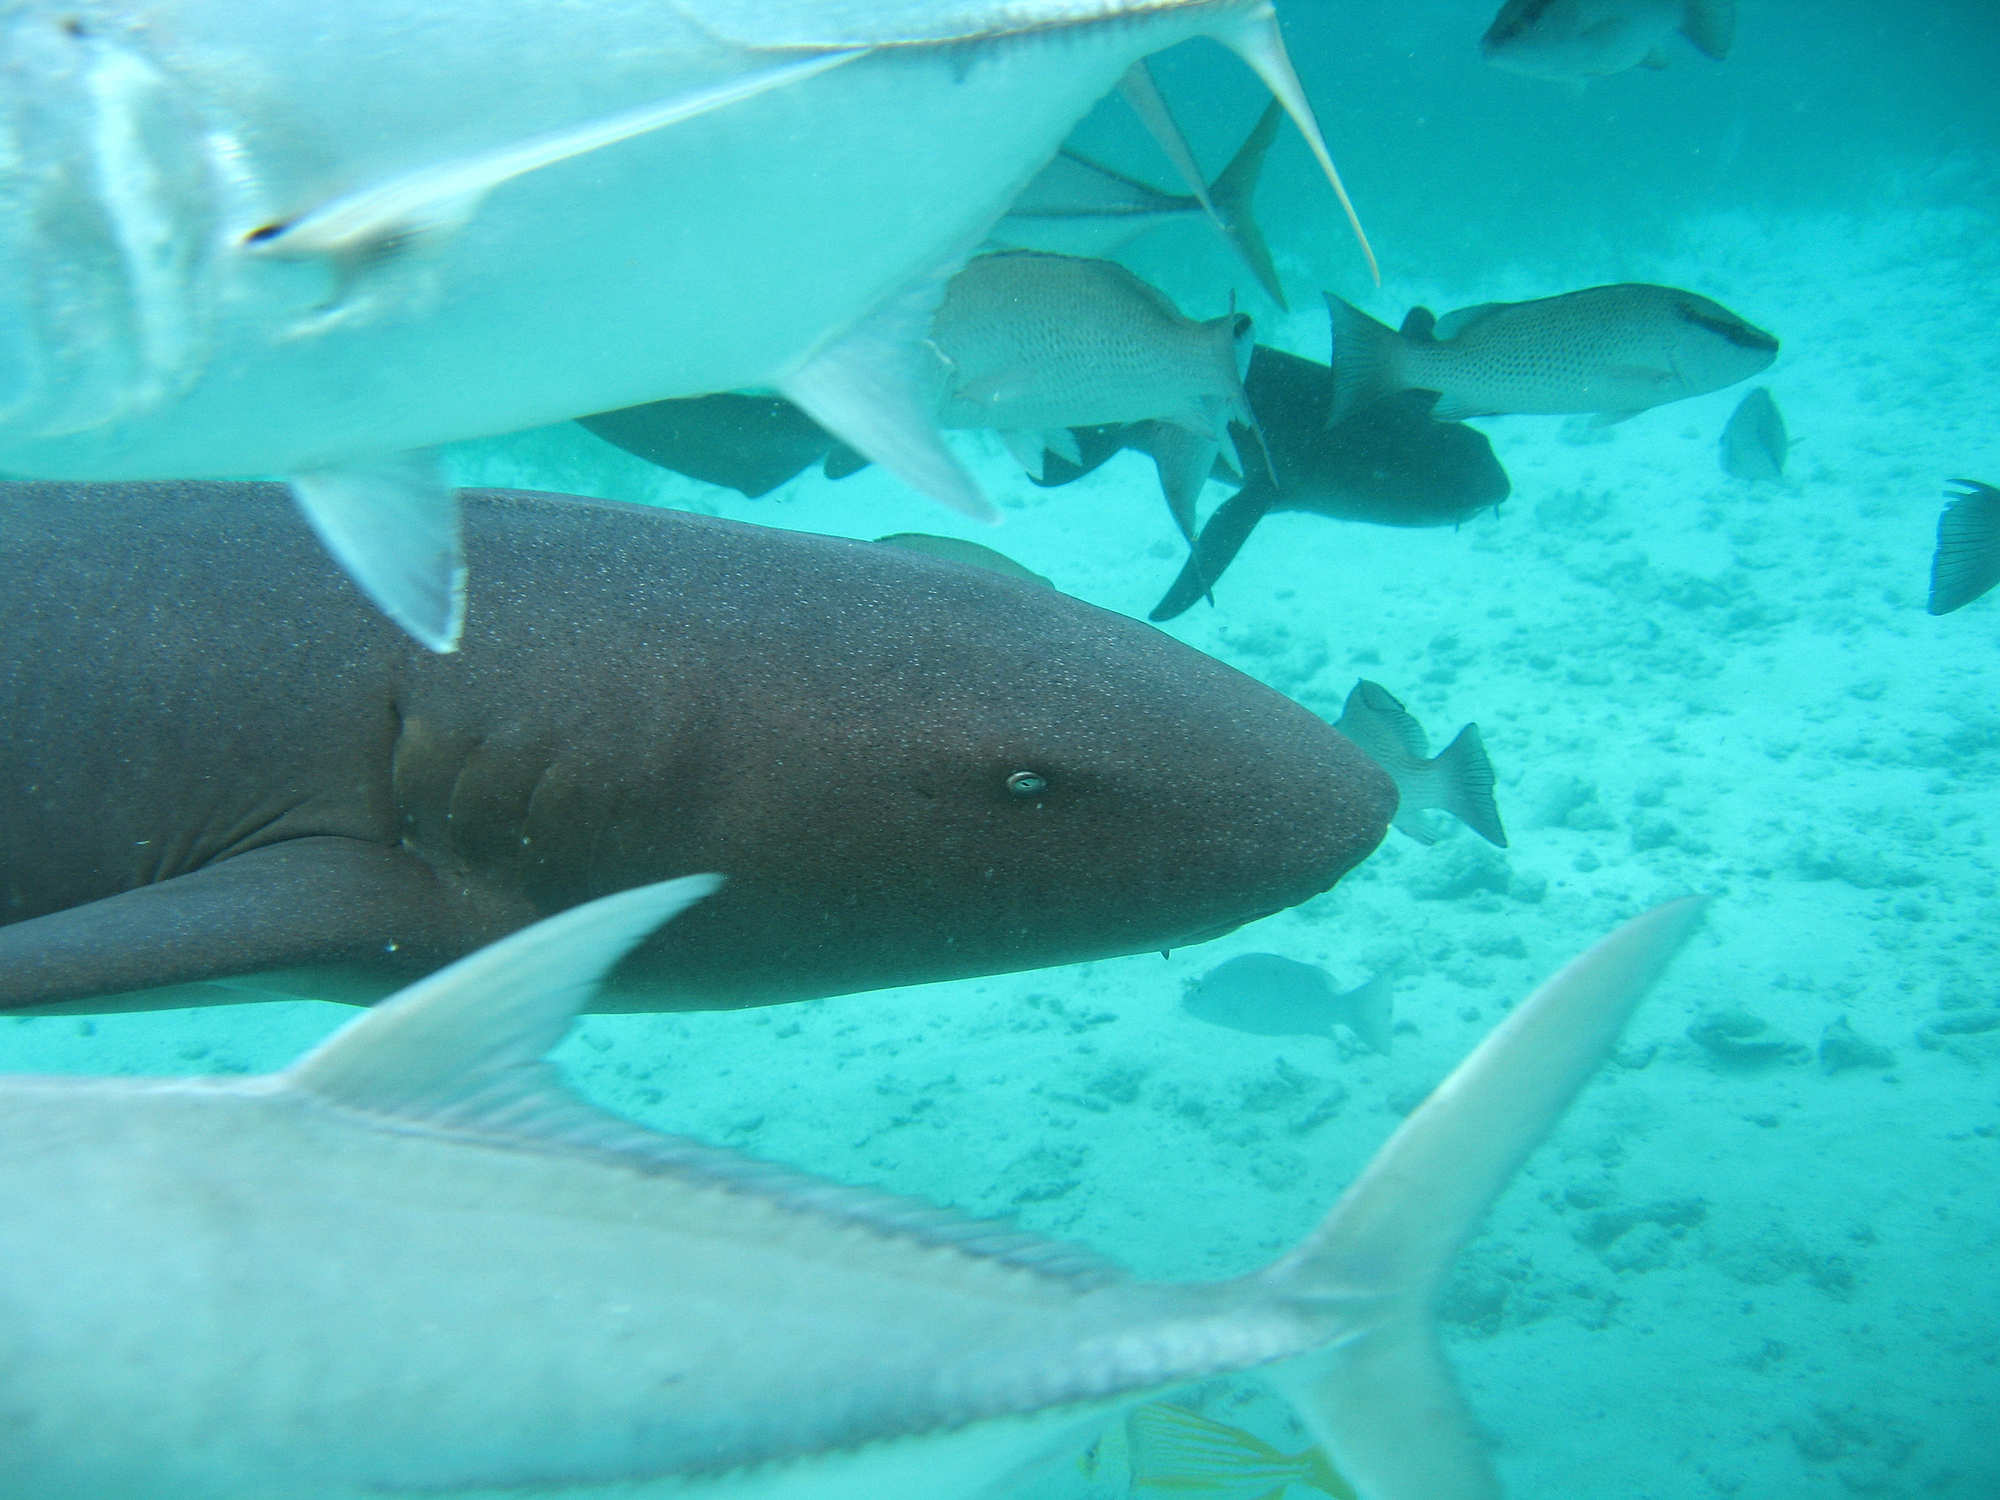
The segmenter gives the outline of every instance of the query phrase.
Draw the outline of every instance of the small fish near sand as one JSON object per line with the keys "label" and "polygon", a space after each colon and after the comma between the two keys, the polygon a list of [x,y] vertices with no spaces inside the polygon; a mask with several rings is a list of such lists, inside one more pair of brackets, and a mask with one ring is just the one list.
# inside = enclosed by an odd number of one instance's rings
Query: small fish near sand
{"label": "small fish near sand", "polygon": [[1138,1499],[1165,1494],[1200,1496],[1212,1500],[1285,1500],[1291,1485],[1320,1492],[1334,1500],[1358,1500],[1356,1493],[1318,1446],[1289,1455],[1242,1428],[1219,1422],[1187,1407],[1158,1400],[1135,1407],[1122,1424],[1113,1425],[1077,1462],[1085,1479],[1127,1477],[1130,1494]]}
{"label": "small fish near sand", "polygon": [[1378,975],[1352,990],[1337,993],[1329,975],[1318,966],[1271,953],[1258,952],[1239,955],[1223,962],[1187,988],[1182,1007],[1195,1018],[1249,1034],[1268,1036],[1329,1036],[1335,1023],[1346,1027],[1376,1054],[1389,1055],[1393,1036],[1393,974]]}
{"label": "small fish near sand", "polygon": [[1253,211],[1252,199],[1265,157],[1284,113],[1273,100],[1225,169],[1206,187],[1213,213],[1193,194],[1172,194],[1106,166],[1066,146],[1017,198],[989,237],[989,243],[1002,247],[1090,257],[1107,257],[1144,232],[1165,223],[1211,219],[1280,309],[1289,307]]}
{"label": "small fish near sand", "polygon": [[1782,480],[1790,443],[1783,419],[1767,387],[1757,387],[1742,399],[1722,432],[1719,445],[1722,468],[1733,477],[1753,482]]}
{"label": "small fish near sand", "polygon": [[[0,1489],[10,1500],[356,1500],[395,1494],[668,1493],[687,1500],[977,1500],[1029,1465],[1061,1462],[1124,1410],[1206,1379],[1256,1369],[1291,1403],[1341,1475],[1368,1500],[1486,1500],[1501,1493],[1486,1444],[1445,1360],[1433,1307],[1462,1244],[1607,1056],[1625,1021],[1699,920],[1699,898],[1655,908],[1603,940],[1524,1000],[1397,1129],[1320,1225],[1270,1266],[1220,1282],[1146,1283],[1090,1250],[769,1164],[608,1114],[571,1091],[546,1057],[623,954],[720,883],[699,874],[603,897],[503,939],[392,997],[274,1075],[182,1078],[26,1076],[0,1080],[0,1306],[7,1308]],[[1152,1432],[1141,1423],[1140,1466],[1216,1449],[1215,1431]]]}
{"label": "small fish near sand", "polygon": [[1704,55],[1718,63],[1726,58],[1735,36],[1735,0],[1507,0],[1482,40],[1481,49],[1488,62],[1505,70],[1580,87],[1586,81],[1638,67],[1660,69],[1669,66],[1664,43],[1676,30]]}
{"label": "small fish near sand", "polygon": [[1960,479],[1952,482],[1965,487],[1960,493],[1946,492],[1949,502],[1939,518],[1927,609],[1934,616],[1948,614],[1978,599],[2000,582],[2000,490],[1978,481]]}
{"label": "small fish near sand", "polygon": [[1334,727],[1357,745],[1396,782],[1400,800],[1393,826],[1425,845],[1435,842],[1438,835],[1419,814],[1426,809],[1437,808],[1459,819],[1494,846],[1507,847],[1508,842],[1494,798],[1495,777],[1476,722],[1466,724],[1448,746],[1435,757],[1428,756],[1428,738],[1419,721],[1382,685],[1362,678],[1351,691]]}
{"label": "small fish near sand", "polygon": [[1251,319],[1239,313],[1199,322],[1184,317],[1166,296],[1114,262],[1015,250],[979,256],[953,277],[932,322],[932,341],[947,363],[940,413],[945,428],[996,428],[1029,473],[1040,475],[1045,450],[1077,463],[1080,457],[1070,428],[1153,420],[1184,431],[1194,443],[1186,464],[1206,477],[1232,420],[1254,423],[1242,386],[1254,346]]}
{"label": "small fish near sand", "polygon": [[1600,425],[1620,421],[1655,406],[1725,388],[1769,368],[1780,346],[1777,339],[1705,296],[1671,287],[1626,282],[1521,302],[1478,304],[1435,318],[1427,308],[1413,308],[1399,330],[1389,328],[1332,294],[1326,294],[1334,329],[1335,422],[1394,391],[1416,388],[1440,393],[1432,415],[1439,421],[1510,414],[1595,414]]}

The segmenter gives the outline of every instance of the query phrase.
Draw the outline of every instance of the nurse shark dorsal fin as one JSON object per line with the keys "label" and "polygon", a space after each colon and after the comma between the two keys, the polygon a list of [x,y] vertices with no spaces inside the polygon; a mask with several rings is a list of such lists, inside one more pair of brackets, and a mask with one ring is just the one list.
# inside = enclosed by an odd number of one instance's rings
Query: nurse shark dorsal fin
{"label": "nurse shark dorsal fin", "polygon": [[1497,1197],[1602,1062],[1630,1013],[1693,929],[1705,899],[1690,896],[1638,917],[1567,965],[1510,1014],[1400,1127],[1315,1232],[1300,1247],[1253,1278],[1261,1290],[1312,1307],[1338,1303],[1351,1309],[1352,1333],[1331,1350],[1279,1368],[1272,1374],[1358,1494],[1392,1500],[1499,1500],[1501,1491],[1485,1446],[1439,1346],[1433,1307],[1451,1263]]}
{"label": "nurse shark dorsal fin", "polygon": [[394,455],[287,475],[294,498],[330,553],[366,595],[408,634],[435,653],[455,652],[464,623],[466,574],[459,501],[435,458],[428,453]]}
{"label": "nurse shark dorsal fin", "polygon": [[723,885],[722,876],[696,875],[628,890],[576,907],[485,947],[391,996],[261,1085],[405,1130],[428,1131],[509,1148],[580,1154],[621,1162],[647,1175],[671,1174],[852,1226],[1010,1265],[1082,1289],[1126,1279],[1122,1268],[1086,1249],[871,1188],[848,1188],[683,1137],[662,1134],[599,1109],[570,1091],[546,1057],[616,964],[658,926]]}
{"label": "nurse shark dorsal fin", "polygon": [[778,383],[779,391],[849,447],[892,472],[919,491],[976,520],[998,521],[998,515],[944,442],[936,419],[949,367],[930,336],[932,319],[964,257],[957,257],[895,297],[843,337],[826,346]]}
{"label": "nurse shark dorsal fin", "polygon": [[257,228],[243,237],[250,251],[284,260],[322,256],[358,264],[419,237],[461,227],[493,190],[514,178],[799,82],[864,55],[864,49],[848,49],[794,59],[618,113],[523,139],[491,150],[428,165],[341,196],[290,219]]}

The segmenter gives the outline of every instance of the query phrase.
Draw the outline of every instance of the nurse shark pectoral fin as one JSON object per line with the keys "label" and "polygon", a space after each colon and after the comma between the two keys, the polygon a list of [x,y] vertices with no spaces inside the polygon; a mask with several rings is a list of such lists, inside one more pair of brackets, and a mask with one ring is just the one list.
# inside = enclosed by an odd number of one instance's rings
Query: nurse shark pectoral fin
{"label": "nurse shark pectoral fin", "polygon": [[358,461],[288,476],[292,495],[330,553],[364,593],[413,638],[435,653],[455,652],[464,623],[466,575],[459,500],[434,456],[425,452]]}
{"label": "nurse shark pectoral fin", "polygon": [[178,1007],[190,1003],[169,991],[126,999],[128,993],[274,969],[353,962],[378,964],[386,971],[418,972],[464,946],[451,900],[428,866],[410,854],[386,845],[341,837],[309,837],[267,845],[170,879],[0,928],[0,1010],[25,1010],[112,995],[119,1001],[88,1006],[89,1011]]}

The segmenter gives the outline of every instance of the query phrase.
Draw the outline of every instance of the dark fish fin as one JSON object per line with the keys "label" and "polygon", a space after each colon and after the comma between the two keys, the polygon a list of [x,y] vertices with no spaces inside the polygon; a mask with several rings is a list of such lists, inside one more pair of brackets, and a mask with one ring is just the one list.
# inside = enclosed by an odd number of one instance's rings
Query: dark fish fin
{"label": "dark fish fin", "polygon": [[1790,443],[1781,416],[1767,388],[1757,387],[1744,397],[1726,425],[1720,441],[1722,468],[1733,477],[1750,481],[1781,480]]}
{"label": "dark fish fin", "polygon": [[778,383],[780,391],[830,432],[923,493],[976,520],[997,521],[999,516],[944,442],[935,417],[946,371],[929,335],[932,320],[957,259],[913,285]]}
{"label": "dark fish fin", "polygon": [[1494,797],[1495,777],[1477,725],[1469,722],[1431,764],[1437,792],[1436,806],[1457,818],[1492,844],[1505,848],[1508,843]]}
{"label": "dark fish fin", "polygon": [[1335,997],[1336,1017],[1378,1055],[1390,1055],[1393,1041],[1394,972],[1386,971],[1371,978],[1361,985]]}
{"label": "dark fish fin", "polygon": [[1145,447],[1154,462],[1167,506],[1179,530],[1193,549],[1196,542],[1195,516],[1198,498],[1217,461],[1221,443],[1213,436],[1205,436],[1168,421],[1151,422]]}
{"label": "dark fish fin", "polygon": [[1936,550],[1932,565],[1928,612],[1935,616],[1955,611],[1986,593],[2000,580],[2000,489],[1975,481],[1960,479],[1953,482],[1967,487],[1966,492],[1952,495],[1938,522]]}
{"label": "dark fish fin", "polygon": [[1176,618],[1207,594],[1240,550],[1249,535],[1277,501],[1277,491],[1266,477],[1259,477],[1218,506],[1200,532],[1193,551],[1181,573],[1148,618],[1156,623]]}
{"label": "dark fish fin", "polygon": [[761,498],[823,458],[834,444],[833,437],[794,404],[782,398],[730,392],[659,401],[578,418],[578,424],[601,439],[652,464],[712,484],[734,489],[748,498]]}
{"label": "dark fish fin", "polygon": [[1236,154],[1208,188],[1214,211],[1227,239],[1279,308],[1288,310],[1288,304],[1260,228],[1253,214],[1252,201],[1267,151],[1274,138],[1284,113],[1282,104],[1273,99]]}
{"label": "dark fish fin", "polygon": [[1430,408],[1429,415],[1434,422],[1453,423],[1476,417],[1501,415],[1463,398],[1440,393]]}
{"label": "dark fish fin", "polygon": [[130,992],[285,968],[376,960],[389,972],[419,973],[455,957],[465,946],[450,895],[417,857],[388,845],[338,837],[312,837],[279,842],[224,859],[190,873],[0,929],[0,1010],[120,996],[120,1003],[107,1006],[64,1004],[71,1013],[152,1008]]}
{"label": "dark fish fin", "polygon": [[442,654],[455,651],[464,622],[466,575],[459,501],[433,454],[413,452],[286,475],[295,499],[324,545],[362,591],[395,623],[429,650]]}
{"label": "dark fish fin", "polygon": [[1403,342],[1399,334],[1335,295],[1327,292],[1325,296],[1332,325],[1332,360],[1334,395],[1327,425],[1336,425],[1355,411],[1406,387],[1399,370]]}
{"label": "dark fish fin", "polygon": [[1716,61],[1724,61],[1732,45],[1735,26],[1735,0],[1688,0],[1685,18],[1681,28],[1683,35],[1703,54]]}
{"label": "dark fish fin", "polygon": [[1273,1296],[1300,1308],[1326,1298],[1350,1309],[1340,1341],[1322,1355],[1276,1366],[1271,1374],[1356,1492],[1373,1497],[1493,1500],[1502,1493],[1488,1451],[1442,1352],[1435,1317],[1436,1298],[1457,1255],[1498,1196],[1606,1059],[1627,1017],[1689,935],[1703,906],[1699,898],[1676,901],[1635,919],[1573,961],[1514,1010],[1396,1131],[1318,1228],[1297,1249],[1252,1278]]}
{"label": "dark fish fin", "polygon": [[860,471],[870,465],[871,460],[845,443],[837,442],[827,452],[823,465],[823,475],[830,480],[840,480]]}
{"label": "dark fish fin", "polygon": [[1435,341],[1436,319],[1428,308],[1417,306],[1409,310],[1399,330],[1405,339],[1414,342]]}
{"label": "dark fish fin", "polygon": [[1333,726],[1385,766],[1400,758],[1421,764],[1428,761],[1428,736],[1417,719],[1383,685],[1367,679],[1359,679],[1345,701],[1342,714]]}

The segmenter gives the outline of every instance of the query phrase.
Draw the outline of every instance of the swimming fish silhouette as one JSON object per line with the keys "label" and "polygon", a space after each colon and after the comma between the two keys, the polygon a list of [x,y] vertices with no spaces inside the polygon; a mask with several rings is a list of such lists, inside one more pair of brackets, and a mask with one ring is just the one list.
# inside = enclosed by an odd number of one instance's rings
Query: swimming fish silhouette
{"label": "swimming fish silhouette", "polygon": [[1675,30],[1715,62],[1725,60],[1734,38],[1735,0],[1507,0],[1482,40],[1482,54],[1495,66],[1524,75],[1581,86],[1585,81],[1638,66],[1657,69],[1669,66],[1663,44]]}
{"label": "swimming fish silhouette", "polygon": [[1723,469],[1733,477],[1751,481],[1781,480],[1790,444],[1782,417],[1767,388],[1757,387],[1741,400],[1722,432],[1719,445]]}
{"label": "swimming fish silhouette", "polygon": [[1225,960],[1188,989],[1182,1006],[1196,1018],[1250,1034],[1272,1036],[1327,1036],[1335,1022],[1348,1028],[1372,1050],[1386,1056],[1393,1048],[1393,975],[1382,973],[1349,991],[1337,992],[1325,971],[1317,966],[1271,953],[1247,953]]}

